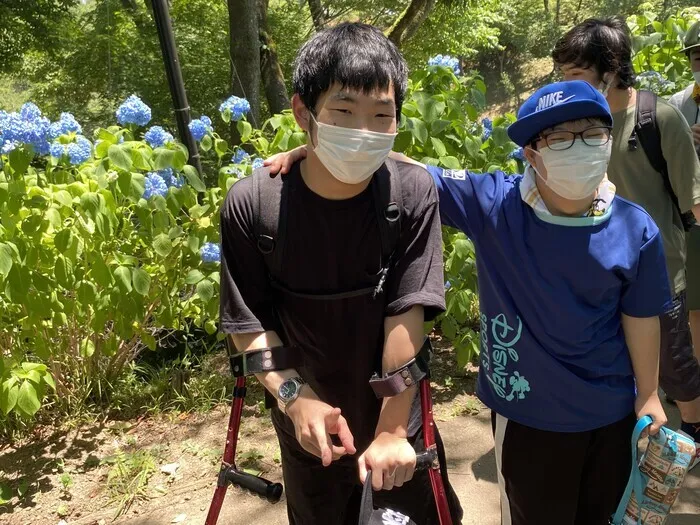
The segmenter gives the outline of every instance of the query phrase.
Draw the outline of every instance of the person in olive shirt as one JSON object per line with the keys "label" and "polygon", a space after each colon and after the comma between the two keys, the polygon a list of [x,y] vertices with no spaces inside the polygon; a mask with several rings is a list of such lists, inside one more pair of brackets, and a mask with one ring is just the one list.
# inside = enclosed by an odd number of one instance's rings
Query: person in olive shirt
{"label": "person in olive shirt", "polygon": [[[683,114],[692,130],[697,154],[700,159],[700,20],[689,28],[684,41],[684,48],[681,52],[685,53],[689,61],[694,80],[687,88],[671,97],[668,102],[674,106]],[[690,313],[690,321],[692,336],[695,346],[695,355],[700,360],[700,226],[696,225],[686,236],[687,244],[686,276],[687,280],[687,302]]]}
{"label": "person in olive shirt", "polygon": [[[621,17],[604,19],[589,19],[574,27],[557,42],[552,54],[556,66],[567,80],[586,80],[606,95],[613,117],[613,149],[608,171],[609,178],[616,186],[619,195],[644,207],[658,225],[662,236],[673,298],[667,313],[661,317],[662,336],[660,360],[660,384],[666,394],[676,400],[681,414],[682,431],[700,443],[700,365],[693,351],[686,300],[686,239],[680,215],[664,185],[663,176],[655,171],[641,147],[633,151],[629,149],[628,142],[635,124],[637,92],[634,88],[635,74],[631,58],[631,42],[629,30]],[[696,154],[691,131],[683,115],[674,107],[658,99],[656,116],[670,181],[683,213],[692,210],[696,218],[700,218],[700,166]],[[698,444],[699,455],[694,464],[700,463],[700,444]]]}

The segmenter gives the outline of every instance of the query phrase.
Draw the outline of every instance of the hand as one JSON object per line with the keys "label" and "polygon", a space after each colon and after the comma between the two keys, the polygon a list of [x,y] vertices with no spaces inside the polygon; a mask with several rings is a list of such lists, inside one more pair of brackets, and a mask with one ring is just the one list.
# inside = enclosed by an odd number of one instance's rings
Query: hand
{"label": "hand", "polygon": [[645,416],[650,416],[654,422],[649,429],[649,433],[653,435],[657,434],[662,426],[667,423],[667,417],[664,410],[658,395],[658,392],[654,391],[651,395],[645,396],[638,396],[635,403],[635,410],[638,418],[640,419]]}
{"label": "hand", "polygon": [[[354,439],[350,431],[346,420],[341,414],[340,408],[335,408],[321,401],[307,384],[302,390],[299,397],[290,403],[287,409],[287,414],[294,424],[296,437],[301,446],[308,452],[320,458],[324,467],[328,467],[334,461],[347,454],[355,454]],[[331,435],[337,435],[343,446],[334,446],[331,440]]]}
{"label": "hand", "polygon": [[390,490],[395,487],[399,487],[412,479],[416,464],[416,453],[408,440],[386,432],[379,434],[358,460],[360,480],[363,484],[366,480],[368,471],[372,470],[372,486],[374,490]]}
{"label": "hand", "polygon": [[700,124],[696,124],[690,127],[693,133],[694,143],[695,141],[696,146],[700,146]]}
{"label": "hand", "polygon": [[281,152],[270,157],[264,161],[264,166],[269,168],[270,176],[274,178],[278,173],[284,175],[288,173],[294,163],[307,157],[307,149],[305,145],[303,145],[287,152]]}

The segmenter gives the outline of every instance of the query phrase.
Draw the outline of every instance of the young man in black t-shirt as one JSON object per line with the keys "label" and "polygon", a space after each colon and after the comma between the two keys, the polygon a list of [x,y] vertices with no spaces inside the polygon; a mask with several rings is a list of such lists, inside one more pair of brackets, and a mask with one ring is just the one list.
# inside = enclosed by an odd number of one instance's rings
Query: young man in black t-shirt
{"label": "young man in black t-shirt", "polygon": [[[383,265],[380,229],[371,179],[387,175],[385,162],[392,147],[407,83],[407,66],[395,46],[376,27],[348,23],[320,32],[302,47],[295,63],[293,109],[297,122],[308,133],[309,157],[295,164],[286,179],[290,203],[282,217],[286,230],[282,269],[272,285],[269,268],[258,244],[254,177],[269,177],[264,168],[232,186],[221,212],[222,262],[221,287],[221,328],[232,337],[238,352],[284,345],[300,348],[303,364],[295,369],[255,374],[280,406],[272,408],[272,419],[280,442],[289,520],[292,525],[356,525],[359,515],[361,484],[367,471],[372,470],[372,484],[377,505],[404,513],[420,524],[438,524],[428,473],[415,471],[415,451],[423,445],[415,386],[382,402],[376,398],[368,382],[374,372],[388,373],[407,363],[417,354],[423,342],[423,323],[445,310],[440,227],[436,193],[431,177],[423,168],[410,164],[396,163],[401,183],[401,227],[383,292],[320,300],[313,295],[342,293],[374,286]],[[455,525],[461,520],[461,508],[447,480],[444,456],[439,442],[442,470]]]}

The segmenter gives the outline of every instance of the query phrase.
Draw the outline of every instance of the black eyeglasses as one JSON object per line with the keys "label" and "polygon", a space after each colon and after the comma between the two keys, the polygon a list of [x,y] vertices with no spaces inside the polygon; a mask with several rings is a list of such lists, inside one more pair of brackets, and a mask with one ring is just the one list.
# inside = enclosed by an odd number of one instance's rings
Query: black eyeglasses
{"label": "black eyeglasses", "polygon": [[540,135],[540,139],[545,141],[548,147],[553,150],[560,151],[566,150],[572,147],[577,137],[580,137],[585,144],[592,147],[597,147],[605,145],[610,141],[612,128],[608,126],[594,126],[586,129],[580,132],[564,131],[555,131]]}

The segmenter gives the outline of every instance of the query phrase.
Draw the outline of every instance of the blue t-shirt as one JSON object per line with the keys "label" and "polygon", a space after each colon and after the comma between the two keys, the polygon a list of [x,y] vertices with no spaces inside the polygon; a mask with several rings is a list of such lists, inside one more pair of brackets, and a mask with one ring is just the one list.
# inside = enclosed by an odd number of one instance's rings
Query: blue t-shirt
{"label": "blue t-shirt", "polygon": [[642,208],[617,196],[602,217],[568,218],[539,214],[522,201],[519,186],[522,176],[506,176],[502,173],[479,174],[429,167],[438,189],[442,224],[458,228],[473,240],[476,252],[481,315],[481,365],[476,393],[489,408],[514,421],[543,431],[574,432],[590,430],[617,422],[634,411],[635,385],[631,362],[622,327],[621,313],[634,317],[652,317],[663,313],[670,294],[662,242],[657,226]]}

